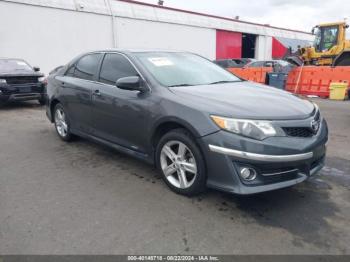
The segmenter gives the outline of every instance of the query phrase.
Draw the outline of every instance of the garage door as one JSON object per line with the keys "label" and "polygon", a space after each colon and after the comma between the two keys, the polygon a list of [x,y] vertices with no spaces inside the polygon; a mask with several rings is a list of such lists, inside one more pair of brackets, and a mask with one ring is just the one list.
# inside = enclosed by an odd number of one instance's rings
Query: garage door
{"label": "garage door", "polygon": [[218,59],[235,58],[241,58],[242,54],[242,33],[236,32],[231,32],[227,31],[217,30],[216,33],[216,58]]}

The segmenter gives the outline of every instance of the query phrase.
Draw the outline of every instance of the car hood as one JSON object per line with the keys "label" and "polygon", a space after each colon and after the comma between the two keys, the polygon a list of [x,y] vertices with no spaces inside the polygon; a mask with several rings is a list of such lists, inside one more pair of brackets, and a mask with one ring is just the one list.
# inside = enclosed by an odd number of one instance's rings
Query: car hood
{"label": "car hood", "polygon": [[177,87],[169,88],[173,93],[182,98],[182,102],[188,106],[195,107],[205,112],[222,116],[237,118],[255,119],[276,120],[303,119],[310,117],[314,109],[314,105],[309,101],[297,97],[287,92],[271,87],[246,81],[211,85],[189,86]]}

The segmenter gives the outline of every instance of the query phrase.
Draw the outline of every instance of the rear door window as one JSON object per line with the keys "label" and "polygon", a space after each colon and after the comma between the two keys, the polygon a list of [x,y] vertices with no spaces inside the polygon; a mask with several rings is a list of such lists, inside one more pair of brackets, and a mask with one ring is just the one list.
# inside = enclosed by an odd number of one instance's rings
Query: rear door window
{"label": "rear door window", "polygon": [[119,78],[133,76],[138,76],[137,72],[131,63],[123,55],[111,53],[110,54],[106,54],[102,64],[99,79],[100,82],[112,85],[115,85],[116,82]]}
{"label": "rear door window", "polygon": [[[67,73],[70,75],[70,74],[74,77],[87,80],[93,80],[98,68],[102,54],[90,54],[83,56],[76,64],[73,70],[71,67]],[[74,70],[73,72],[71,71]]]}

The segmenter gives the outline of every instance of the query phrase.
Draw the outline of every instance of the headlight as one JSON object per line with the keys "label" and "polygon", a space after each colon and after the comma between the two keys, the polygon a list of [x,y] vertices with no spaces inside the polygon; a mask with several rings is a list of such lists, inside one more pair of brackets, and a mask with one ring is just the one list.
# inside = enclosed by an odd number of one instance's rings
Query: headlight
{"label": "headlight", "polygon": [[47,84],[47,78],[45,77],[42,77],[38,78],[39,83],[42,83],[45,87]]}
{"label": "headlight", "polygon": [[211,116],[212,120],[222,129],[241,135],[255,139],[262,140],[265,138],[284,134],[279,131],[281,130],[275,128],[270,121],[251,120],[235,119],[216,116]]}
{"label": "headlight", "polygon": [[0,84],[6,84],[7,83],[6,79],[0,79]]}

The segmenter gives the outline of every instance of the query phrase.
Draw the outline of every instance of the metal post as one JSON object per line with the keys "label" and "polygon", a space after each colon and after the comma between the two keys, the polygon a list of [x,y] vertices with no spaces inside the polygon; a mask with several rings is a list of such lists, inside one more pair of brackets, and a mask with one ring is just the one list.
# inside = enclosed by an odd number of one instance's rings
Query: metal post
{"label": "metal post", "polygon": [[297,80],[294,90],[294,94],[295,93],[299,90],[299,84],[300,80],[304,65],[304,62],[303,62],[300,68],[300,70]]}

